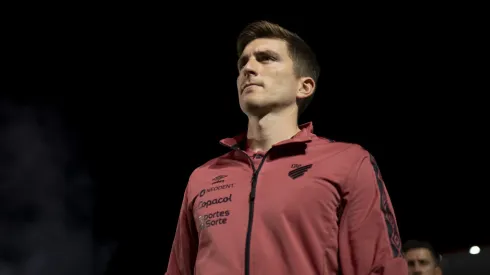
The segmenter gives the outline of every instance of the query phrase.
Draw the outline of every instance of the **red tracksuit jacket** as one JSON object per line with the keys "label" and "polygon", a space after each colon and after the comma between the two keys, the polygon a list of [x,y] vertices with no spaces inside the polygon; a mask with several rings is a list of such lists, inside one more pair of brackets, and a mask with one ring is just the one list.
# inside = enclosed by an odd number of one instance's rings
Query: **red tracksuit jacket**
{"label": "red tracksuit jacket", "polygon": [[276,144],[267,153],[261,154],[240,150],[246,135],[222,140],[221,143],[231,149],[229,153],[208,162],[195,170],[191,176],[185,192],[166,275],[300,275],[333,274],[356,275],[381,274],[408,275],[407,265],[401,255],[400,240],[396,220],[390,200],[378,168],[372,156],[358,145],[329,141],[313,134],[311,122],[301,126],[301,131],[292,138]]}

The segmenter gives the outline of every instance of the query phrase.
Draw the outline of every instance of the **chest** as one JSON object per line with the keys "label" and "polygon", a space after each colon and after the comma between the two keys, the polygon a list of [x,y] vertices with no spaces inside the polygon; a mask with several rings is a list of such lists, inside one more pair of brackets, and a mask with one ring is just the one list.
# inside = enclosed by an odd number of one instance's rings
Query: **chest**
{"label": "chest", "polygon": [[[261,166],[257,162],[255,167],[261,167],[256,179],[254,207],[254,215],[256,220],[263,220],[266,224],[289,223],[304,223],[311,224],[318,223],[318,227],[325,223],[336,223],[338,219],[338,211],[342,201],[340,188],[345,175],[333,165],[323,165],[313,162],[277,161],[273,163],[266,162]],[[241,169],[222,170],[219,175],[214,174],[207,182],[202,182],[194,192],[193,214],[198,230],[225,230],[230,227],[237,228],[246,228],[248,215],[250,210],[250,195],[252,188],[253,169]]]}
{"label": "chest", "polygon": [[246,225],[246,220],[241,218],[248,210],[248,195],[251,189],[251,184],[252,172],[245,169],[224,169],[218,172],[209,174],[199,178],[199,182],[193,192],[192,209],[193,216],[198,232],[203,233],[215,232],[223,236],[232,231],[238,230]]}
{"label": "chest", "polygon": [[256,190],[255,211],[267,221],[272,222],[282,220],[286,220],[293,223],[302,222],[313,223],[312,219],[333,222],[337,220],[338,211],[342,201],[341,192],[342,177],[334,170],[313,164],[290,164],[284,169],[271,168],[271,169],[264,168],[259,175],[257,181]]}

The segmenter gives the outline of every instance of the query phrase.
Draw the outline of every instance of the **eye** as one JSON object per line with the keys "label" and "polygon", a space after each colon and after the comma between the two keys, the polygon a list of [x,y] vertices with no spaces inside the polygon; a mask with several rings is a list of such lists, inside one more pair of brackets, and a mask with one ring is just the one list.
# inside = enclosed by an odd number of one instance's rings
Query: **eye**
{"label": "eye", "polygon": [[257,59],[257,61],[262,62],[272,61],[276,61],[277,59],[276,57],[269,54],[261,54],[256,57]]}
{"label": "eye", "polygon": [[[262,52],[258,52],[254,54],[256,62],[257,61],[258,62],[267,64],[267,63],[280,60],[279,56],[274,52],[269,51],[266,51]],[[244,66],[249,62],[249,58],[247,57],[243,57],[238,61],[237,68],[238,66],[238,71],[241,71]]]}

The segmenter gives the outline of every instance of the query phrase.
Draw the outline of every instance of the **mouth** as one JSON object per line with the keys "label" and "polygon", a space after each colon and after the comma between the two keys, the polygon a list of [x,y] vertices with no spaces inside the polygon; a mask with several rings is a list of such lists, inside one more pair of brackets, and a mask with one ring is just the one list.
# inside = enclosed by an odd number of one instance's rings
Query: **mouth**
{"label": "mouth", "polygon": [[242,92],[245,91],[246,88],[253,86],[260,86],[259,84],[253,83],[247,83],[249,84],[245,84],[242,88]]}

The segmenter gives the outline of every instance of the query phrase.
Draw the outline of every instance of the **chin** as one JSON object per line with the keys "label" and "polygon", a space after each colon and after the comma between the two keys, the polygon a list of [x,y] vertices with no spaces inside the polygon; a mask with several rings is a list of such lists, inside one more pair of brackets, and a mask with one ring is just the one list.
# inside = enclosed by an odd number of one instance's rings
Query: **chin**
{"label": "chin", "polygon": [[249,107],[253,108],[257,108],[261,106],[266,106],[267,104],[266,100],[264,99],[262,95],[256,94],[246,94],[248,95],[244,95],[241,100],[242,101],[241,104],[242,105],[245,107],[249,106]]}
{"label": "chin", "polygon": [[241,108],[244,113],[250,115],[254,115],[259,116],[265,113],[267,113],[270,108],[270,104],[268,104],[264,101],[260,101],[248,100],[241,103]]}

